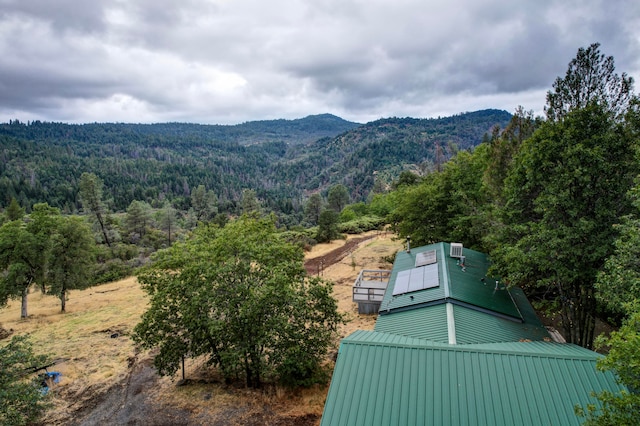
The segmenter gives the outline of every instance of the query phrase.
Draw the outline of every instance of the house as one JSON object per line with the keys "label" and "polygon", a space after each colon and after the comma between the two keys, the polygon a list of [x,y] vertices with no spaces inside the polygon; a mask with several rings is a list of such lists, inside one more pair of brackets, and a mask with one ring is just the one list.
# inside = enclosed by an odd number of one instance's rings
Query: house
{"label": "house", "polygon": [[380,306],[374,331],[357,331],[342,340],[320,425],[563,425],[580,424],[573,407],[597,402],[590,392],[605,390],[618,391],[621,387],[610,372],[598,372],[595,367],[599,354],[575,345],[556,342],[539,320],[522,291],[508,288],[498,279],[486,275],[489,264],[487,256],[456,244],[440,243],[398,252]]}

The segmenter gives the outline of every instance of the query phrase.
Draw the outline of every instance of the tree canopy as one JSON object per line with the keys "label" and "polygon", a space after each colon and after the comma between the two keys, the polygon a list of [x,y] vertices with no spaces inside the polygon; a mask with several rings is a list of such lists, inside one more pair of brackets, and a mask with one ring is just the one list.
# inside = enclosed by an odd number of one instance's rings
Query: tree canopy
{"label": "tree canopy", "polygon": [[564,78],[558,77],[553,85],[554,91],[547,92],[547,104],[545,111],[549,120],[554,121],[561,120],[573,109],[585,108],[591,103],[596,103],[617,118],[626,113],[635,96],[633,92],[633,78],[624,73],[621,76],[615,73],[614,57],[602,54],[599,49],[600,43],[593,43],[587,48],[580,48],[575,58],[571,60]]}
{"label": "tree canopy", "polygon": [[241,379],[250,387],[259,387],[265,381],[275,380],[293,385],[310,384],[321,378],[321,362],[335,336],[337,325],[343,320],[331,295],[331,285],[316,277],[307,277],[302,265],[303,255],[300,248],[284,241],[278,234],[272,220],[243,216],[221,229],[213,225],[204,225],[196,229],[191,238],[159,253],[153,266],[146,268],[139,276],[140,282],[151,297],[150,306],[135,329],[135,340],[147,348],[158,347],[159,352],[155,359],[155,366],[161,374],[174,374],[184,356],[204,356],[211,365],[217,366],[228,381]]}
{"label": "tree canopy", "polygon": [[42,392],[33,374],[38,368],[47,365],[47,357],[43,355],[35,355],[27,336],[14,336],[8,344],[0,348],[0,422],[4,425],[26,425],[36,423],[41,417],[48,406],[45,396]]}

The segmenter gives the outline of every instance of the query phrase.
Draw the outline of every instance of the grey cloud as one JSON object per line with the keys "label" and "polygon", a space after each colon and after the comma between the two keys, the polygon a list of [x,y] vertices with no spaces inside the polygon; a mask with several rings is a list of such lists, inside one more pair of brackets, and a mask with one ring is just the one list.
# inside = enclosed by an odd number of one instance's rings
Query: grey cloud
{"label": "grey cloud", "polygon": [[543,1],[507,4],[500,0],[398,1],[311,0],[265,1],[259,0],[186,0],[179,2],[156,0],[98,0],[92,1],[0,0],[0,121],[23,114],[34,118],[97,121],[128,120],[228,122],[270,118],[291,118],[328,111],[353,119],[460,111],[479,106],[510,109],[525,101],[538,103],[524,108],[540,109],[555,77],[562,74],[578,48],[599,40],[605,53],[615,55],[619,72],[639,73],[640,9],[632,0]]}

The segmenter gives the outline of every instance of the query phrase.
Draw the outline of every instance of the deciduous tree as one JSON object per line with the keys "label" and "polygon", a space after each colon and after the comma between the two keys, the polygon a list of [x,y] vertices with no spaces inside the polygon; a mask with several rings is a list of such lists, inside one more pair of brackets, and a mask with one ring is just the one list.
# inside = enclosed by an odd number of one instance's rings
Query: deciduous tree
{"label": "deciduous tree", "polygon": [[318,379],[322,361],[341,321],[335,300],[331,296],[331,284],[318,279],[307,277],[302,264],[303,254],[300,248],[285,242],[277,233],[273,221],[244,216],[221,228],[211,225],[197,228],[188,240],[159,253],[156,263],[139,275],[139,280],[150,296],[150,306],[135,329],[135,340],[147,348],[160,348],[154,362],[160,374],[172,374],[178,369],[183,356],[204,356],[210,364],[217,366],[228,381],[243,379],[248,387],[259,387],[266,380],[278,380],[292,385],[309,384]]}
{"label": "deciduous tree", "polygon": [[592,347],[596,308],[594,283],[598,272],[612,252],[616,231],[612,226],[631,209],[627,194],[639,169],[635,156],[638,141],[599,104],[591,104],[584,108],[571,110],[562,121],[545,123],[523,145],[506,182],[506,202],[503,218],[505,225],[500,247],[491,254],[498,274],[508,280],[510,284],[527,287],[530,292],[541,291],[561,313],[563,327],[568,341],[587,347]]}
{"label": "deciduous tree", "polygon": [[637,425],[640,417],[640,395],[637,391],[640,387],[640,310],[637,303],[630,303],[627,307],[629,315],[619,330],[612,332],[609,337],[599,336],[595,345],[601,349],[608,348],[608,354],[598,361],[597,368],[604,371],[613,371],[627,388],[617,393],[603,391],[595,395],[600,402],[600,407],[593,404],[586,407],[576,406],[576,413],[587,420],[582,424],[586,426],[630,426]]}
{"label": "deciduous tree", "polygon": [[48,280],[49,286],[49,293],[57,295],[61,300],[61,312],[66,312],[66,302],[68,291],[74,289],[83,289],[89,287],[94,265],[94,249],[95,245],[92,233],[84,218],[75,216],[61,218],[58,227],[52,237],[52,242],[49,260]]}
{"label": "deciduous tree", "polygon": [[8,298],[21,298],[21,318],[26,318],[28,314],[27,304],[29,290],[34,283],[38,283],[45,293],[46,276],[51,243],[51,236],[56,230],[59,211],[44,204],[36,204],[28,220],[16,220],[3,224],[0,228],[0,278],[0,304],[5,304]]}

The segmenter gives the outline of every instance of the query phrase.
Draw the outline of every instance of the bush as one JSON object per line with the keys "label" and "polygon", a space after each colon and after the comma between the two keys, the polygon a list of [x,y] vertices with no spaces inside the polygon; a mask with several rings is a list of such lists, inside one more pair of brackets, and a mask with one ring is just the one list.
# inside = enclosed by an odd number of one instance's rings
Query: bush
{"label": "bush", "polygon": [[379,230],[383,228],[385,224],[385,219],[375,216],[365,216],[348,222],[338,224],[338,231],[342,233],[353,234],[358,234],[369,231],[374,230]]}
{"label": "bush", "polygon": [[[97,264],[96,266],[93,280],[92,281],[92,285],[102,284],[122,279],[132,275],[134,271],[133,265],[118,258],[116,258]],[[138,261],[132,260],[133,264]]]}
{"label": "bush", "polygon": [[45,393],[42,392],[36,377],[30,377],[38,368],[48,364],[47,356],[33,354],[31,345],[26,336],[14,336],[8,345],[0,348],[0,400],[0,423],[4,425],[22,425],[33,424],[41,418],[48,406]]}

